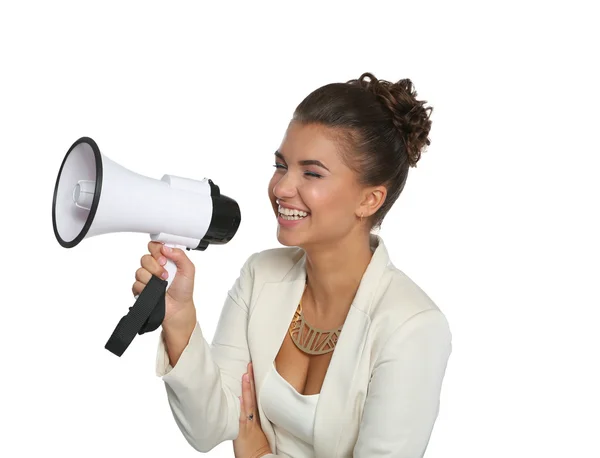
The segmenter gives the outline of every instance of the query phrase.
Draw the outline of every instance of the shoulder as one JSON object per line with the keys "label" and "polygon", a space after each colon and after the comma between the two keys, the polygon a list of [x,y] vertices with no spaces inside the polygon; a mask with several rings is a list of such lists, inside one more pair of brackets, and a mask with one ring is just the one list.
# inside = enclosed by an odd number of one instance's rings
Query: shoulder
{"label": "shoulder", "polygon": [[413,315],[424,311],[431,310],[441,311],[439,307],[429,295],[410,277],[391,263],[389,263],[383,277],[374,313],[381,314]]}
{"label": "shoulder", "polygon": [[278,247],[255,252],[248,256],[240,269],[240,273],[233,285],[229,291],[229,296],[239,304],[244,303],[246,307],[249,307],[255,295],[261,291],[263,285],[267,283],[276,283],[284,280],[304,254],[303,250],[297,247]]}
{"label": "shoulder", "polygon": [[436,339],[451,340],[451,333],[448,321],[440,307],[417,283],[401,270],[389,263],[383,276],[376,299],[372,305],[371,314],[371,330],[375,348],[379,350],[389,341],[414,333],[426,333],[436,336]]}

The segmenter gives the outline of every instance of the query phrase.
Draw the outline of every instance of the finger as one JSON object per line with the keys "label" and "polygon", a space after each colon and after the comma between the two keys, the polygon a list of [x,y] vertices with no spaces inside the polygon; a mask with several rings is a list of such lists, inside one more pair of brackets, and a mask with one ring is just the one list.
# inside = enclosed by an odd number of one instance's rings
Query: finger
{"label": "finger", "polygon": [[244,423],[246,420],[246,415],[244,407],[243,396],[239,396],[240,406],[240,419],[239,417],[240,423]]}
{"label": "finger", "polygon": [[164,243],[155,241],[150,241],[148,244],[148,251],[150,252],[151,256],[157,259],[161,256],[161,249]]}
{"label": "finger", "polygon": [[133,284],[132,288],[132,292],[134,296],[136,296],[140,295],[144,288],[145,288],[146,284],[138,281],[137,281]]}
{"label": "finger", "polygon": [[256,396],[255,387],[254,376],[253,365],[254,364],[250,363],[250,368],[249,373],[251,390],[252,398],[254,403],[256,403]]}
{"label": "finger", "polygon": [[243,386],[244,384],[243,379],[243,375],[242,377],[242,395],[238,397],[240,402],[240,416],[239,420],[241,425],[247,421],[246,415],[247,415],[245,408],[244,398],[243,393]]}
{"label": "finger", "polygon": [[260,423],[259,419],[258,414],[256,411],[257,402],[254,377],[253,366],[252,362],[250,362],[249,365],[249,370],[250,388],[252,407],[254,413],[254,417],[255,421],[259,424]]}
{"label": "finger", "polygon": [[161,276],[167,271],[164,267],[166,263],[166,259],[162,256],[159,257],[159,261],[150,255],[144,255],[141,259],[141,263],[142,267],[148,271],[152,275],[163,278],[165,278]]}
{"label": "finger", "polygon": [[247,419],[250,420],[247,416],[255,415],[252,396],[251,393],[250,381],[249,374],[247,373],[243,375],[242,390],[242,394],[245,413]]}
{"label": "finger", "polygon": [[256,402],[256,399],[254,387],[254,377],[252,364],[251,361],[248,365],[248,371],[250,383],[250,392],[252,399],[253,404],[257,403]]}
{"label": "finger", "polygon": [[195,272],[195,267],[194,265],[183,250],[178,248],[173,248],[166,245],[161,246],[161,253],[168,259],[172,260],[176,264],[178,272],[184,273],[184,275],[188,276],[192,279]]}
{"label": "finger", "polygon": [[141,267],[136,270],[135,277],[136,281],[146,284],[149,282],[152,277],[152,274],[146,269],[142,267]]}

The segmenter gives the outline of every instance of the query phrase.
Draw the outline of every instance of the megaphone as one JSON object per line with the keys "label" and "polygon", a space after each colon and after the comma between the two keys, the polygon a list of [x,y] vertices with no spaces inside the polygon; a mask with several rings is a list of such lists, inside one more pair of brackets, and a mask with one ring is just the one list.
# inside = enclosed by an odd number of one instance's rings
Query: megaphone
{"label": "megaphone", "polygon": [[[233,238],[239,227],[241,219],[240,208],[235,200],[220,193],[219,187],[207,178],[197,180],[166,174],[159,180],[135,173],[116,163],[101,153],[95,141],[88,137],[82,137],[73,143],[67,152],[60,167],[54,189],[52,208],[52,218],[55,237],[62,247],[73,248],[86,238],[98,235],[119,232],[148,233],[151,239],[178,248],[203,251],[211,244],[225,244]],[[105,348],[119,356],[123,353],[137,334],[152,331],[160,325],[164,316],[164,293],[176,275],[176,267],[170,259],[164,267],[169,273],[167,281],[153,277],[141,294],[127,316],[123,317]]]}

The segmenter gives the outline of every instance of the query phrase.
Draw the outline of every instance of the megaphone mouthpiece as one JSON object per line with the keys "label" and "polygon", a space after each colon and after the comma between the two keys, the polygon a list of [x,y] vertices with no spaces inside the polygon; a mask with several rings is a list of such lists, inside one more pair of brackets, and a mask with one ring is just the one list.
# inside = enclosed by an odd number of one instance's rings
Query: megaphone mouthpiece
{"label": "megaphone mouthpiece", "polygon": [[90,180],[79,180],[75,186],[73,190],[73,200],[76,206],[83,209],[87,210],[91,209],[93,203],[93,199],[95,192],[95,182]]}

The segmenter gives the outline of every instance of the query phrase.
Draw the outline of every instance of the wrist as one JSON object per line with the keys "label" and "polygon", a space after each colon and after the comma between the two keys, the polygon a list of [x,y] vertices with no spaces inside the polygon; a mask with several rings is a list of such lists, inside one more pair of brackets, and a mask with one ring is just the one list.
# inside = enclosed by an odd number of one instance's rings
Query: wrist
{"label": "wrist", "polygon": [[184,350],[188,345],[192,335],[196,326],[196,319],[189,317],[188,319],[178,322],[170,320],[167,323],[163,322],[162,328],[162,338],[169,358],[170,366],[175,367]]}
{"label": "wrist", "polygon": [[165,339],[172,340],[179,340],[184,339],[188,341],[196,325],[197,321],[195,310],[192,306],[192,311],[186,313],[180,312],[181,316],[174,316],[162,323],[162,328]]}
{"label": "wrist", "polygon": [[194,328],[197,320],[196,311],[193,302],[182,308],[174,314],[166,319],[162,321],[162,327],[165,332],[178,334]]}
{"label": "wrist", "polygon": [[266,445],[253,454],[251,458],[258,458],[271,454],[271,450],[269,445]]}

